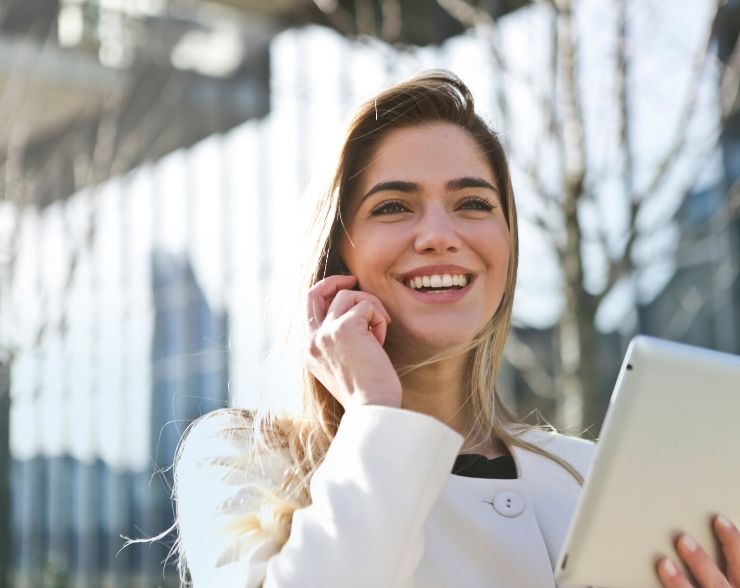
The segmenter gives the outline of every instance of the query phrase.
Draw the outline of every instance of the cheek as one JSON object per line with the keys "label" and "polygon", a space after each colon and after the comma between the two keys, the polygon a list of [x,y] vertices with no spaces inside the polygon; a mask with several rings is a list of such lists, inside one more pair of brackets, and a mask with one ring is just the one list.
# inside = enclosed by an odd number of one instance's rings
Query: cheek
{"label": "cheek", "polygon": [[368,281],[375,281],[384,277],[393,267],[403,246],[398,231],[388,231],[376,230],[372,231],[358,230],[352,235],[352,243],[343,244],[342,251],[345,252],[344,258],[355,275]]}
{"label": "cheek", "polygon": [[492,295],[490,298],[491,306],[494,311],[499,305],[506,286],[509,269],[511,251],[508,231],[503,233],[498,232],[495,239],[488,239],[484,248],[480,249],[481,254],[487,267],[487,289]]}
{"label": "cheek", "polygon": [[345,236],[342,239],[340,250],[341,257],[346,267],[352,275],[359,277],[367,273],[368,263],[367,247],[363,246],[364,242],[363,237],[351,233],[351,242],[349,237]]}
{"label": "cheek", "polygon": [[509,230],[505,227],[498,227],[493,231],[481,235],[477,242],[479,255],[483,258],[485,265],[497,275],[503,270],[504,276],[508,270],[509,259],[511,250]]}
{"label": "cheek", "polygon": [[360,290],[377,295],[378,293],[379,277],[383,275],[382,268],[379,257],[372,254],[372,248],[364,247],[355,241],[355,247],[350,246],[343,250],[343,258],[350,274],[358,278],[358,285]]}

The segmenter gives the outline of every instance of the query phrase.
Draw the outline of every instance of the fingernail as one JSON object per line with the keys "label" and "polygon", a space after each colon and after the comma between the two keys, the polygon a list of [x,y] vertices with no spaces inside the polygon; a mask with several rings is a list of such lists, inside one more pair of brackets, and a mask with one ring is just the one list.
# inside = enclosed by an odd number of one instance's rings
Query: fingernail
{"label": "fingernail", "polygon": [[697,544],[689,535],[683,534],[679,541],[682,547],[686,550],[692,552],[697,548]]}
{"label": "fingernail", "polygon": [[670,559],[664,559],[662,563],[663,570],[665,574],[672,577],[676,575],[677,571],[676,567]]}
{"label": "fingernail", "polygon": [[717,523],[718,521],[719,525],[728,530],[732,528],[733,526],[730,520],[725,516],[721,514],[717,516]]}

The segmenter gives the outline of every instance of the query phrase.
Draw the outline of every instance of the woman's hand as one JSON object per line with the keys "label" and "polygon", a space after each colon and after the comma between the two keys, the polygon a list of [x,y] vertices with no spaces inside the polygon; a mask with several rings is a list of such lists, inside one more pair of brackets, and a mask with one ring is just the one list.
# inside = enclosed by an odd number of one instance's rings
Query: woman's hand
{"label": "woman's hand", "polygon": [[372,404],[401,407],[401,383],[383,346],[390,317],[379,299],[371,294],[350,289],[357,283],[357,277],[337,275],[325,278],[314,285],[309,291],[307,312],[308,316],[309,340],[306,355],[308,369],[334,396],[346,409],[352,404]]}
{"label": "woman's hand", "polygon": [[[724,573],[703,549],[687,535],[682,535],[677,542],[677,551],[693,576],[699,587],[704,588],[740,588],[740,531],[725,517],[720,515],[714,518],[714,528],[723,550],[726,567]],[[670,559],[664,558],[658,562],[658,574],[663,585],[667,588],[689,588],[694,586]]]}

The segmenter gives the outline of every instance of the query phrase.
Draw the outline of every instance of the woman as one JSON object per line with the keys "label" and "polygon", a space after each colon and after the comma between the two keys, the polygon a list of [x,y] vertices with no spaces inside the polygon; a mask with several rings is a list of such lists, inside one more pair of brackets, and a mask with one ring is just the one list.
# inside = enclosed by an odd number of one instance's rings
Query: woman
{"label": "woman", "polygon": [[[234,410],[219,411],[196,422],[183,444],[175,473],[181,554],[196,586],[400,587],[405,586],[554,586],[553,568],[594,450],[591,443],[518,424],[501,404],[495,384],[510,323],[517,266],[517,222],[508,165],[500,140],[475,113],[468,88],[450,73],[432,72],[394,86],[365,103],[351,121],[332,184],[318,206],[313,224],[316,244],[308,274],[306,380],[302,415],[294,419],[257,416]],[[679,550],[703,586],[726,578],[698,547],[691,553]],[[728,556],[730,581],[740,583],[740,533],[716,523]],[[657,568],[665,586],[689,585],[667,558]]]}

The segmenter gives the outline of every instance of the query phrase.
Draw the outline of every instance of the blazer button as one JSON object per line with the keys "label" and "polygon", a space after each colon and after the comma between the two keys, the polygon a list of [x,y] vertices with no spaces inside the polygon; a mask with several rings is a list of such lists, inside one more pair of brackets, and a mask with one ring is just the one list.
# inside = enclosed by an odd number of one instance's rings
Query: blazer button
{"label": "blazer button", "polygon": [[511,491],[501,491],[493,499],[492,504],[496,512],[506,517],[515,517],[521,514],[524,509],[524,501],[519,495]]}

